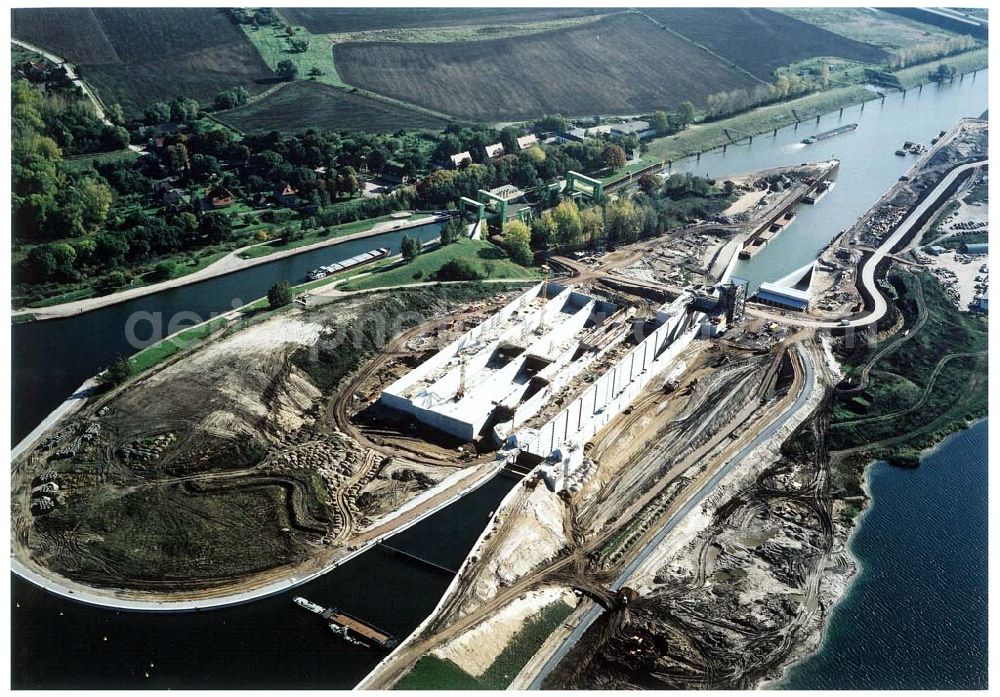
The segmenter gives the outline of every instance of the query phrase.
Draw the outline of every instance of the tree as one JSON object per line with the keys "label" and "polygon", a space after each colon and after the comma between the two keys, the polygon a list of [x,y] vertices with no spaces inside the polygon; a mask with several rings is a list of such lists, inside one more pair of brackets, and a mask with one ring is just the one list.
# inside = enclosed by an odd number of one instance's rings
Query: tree
{"label": "tree", "polygon": [[504,227],[504,236],[503,247],[513,261],[523,266],[531,265],[533,261],[533,255],[530,248],[531,230],[526,224],[518,220],[513,220]]}
{"label": "tree", "polygon": [[650,119],[650,127],[655,130],[657,135],[660,136],[668,134],[671,130],[671,124],[665,112],[661,111],[655,111]]}
{"label": "tree", "polygon": [[289,38],[288,40],[290,48],[293,52],[302,53],[306,52],[308,50],[310,43],[307,39],[293,38]]}
{"label": "tree", "polygon": [[105,370],[101,380],[107,386],[112,387],[120,385],[127,381],[134,374],[134,369],[131,362],[124,356],[119,355]]}
{"label": "tree", "polygon": [[288,59],[284,59],[277,64],[276,68],[276,72],[278,76],[287,81],[293,80],[297,77],[298,71],[298,66],[292,61]]}
{"label": "tree", "polygon": [[413,261],[420,254],[421,248],[420,244],[417,240],[404,235],[400,243],[401,253],[404,261],[408,263]]}
{"label": "tree", "polygon": [[696,115],[696,111],[692,102],[688,101],[683,101],[678,106],[676,114],[678,125],[682,128],[687,125],[694,122]]}
{"label": "tree", "polygon": [[201,232],[205,235],[210,243],[215,244],[221,243],[229,238],[232,232],[232,221],[230,216],[220,213],[211,213],[203,216],[200,225]]}
{"label": "tree", "polygon": [[483,278],[483,274],[479,271],[466,259],[452,259],[443,264],[435,274],[435,279],[441,281],[479,280]]}
{"label": "tree", "polygon": [[441,231],[440,240],[442,246],[450,245],[464,236],[466,228],[464,220],[460,217],[453,217],[444,226]]}
{"label": "tree", "polygon": [[268,299],[269,305],[273,310],[287,305],[291,303],[294,296],[290,284],[286,281],[281,281],[270,288],[268,292]]}
{"label": "tree", "polygon": [[553,244],[558,232],[558,227],[550,213],[546,212],[533,220],[531,228],[531,246],[535,249],[546,249]]}
{"label": "tree", "polygon": [[625,166],[627,159],[625,152],[620,146],[613,144],[609,144],[602,149],[601,157],[603,164],[607,167],[616,170]]}
{"label": "tree", "polygon": [[578,208],[573,201],[567,200],[559,204],[552,212],[552,216],[557,228],[556,243],[561,246],[566,246],[578,243],[582,234],[582,222]]}
{"label": "tree", "polygon": [[177,268],[175,263],[171,261],[160,261],[154,268],[151,275],[152,279],[158,281],[167,280],[173,277],[176,272]]}

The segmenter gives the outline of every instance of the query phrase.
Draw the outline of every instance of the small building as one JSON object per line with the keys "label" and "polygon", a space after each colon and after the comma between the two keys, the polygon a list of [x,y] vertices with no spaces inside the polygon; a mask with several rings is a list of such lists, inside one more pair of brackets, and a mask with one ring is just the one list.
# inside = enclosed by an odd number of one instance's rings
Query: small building
{"label": "small building", "polygon": [[464,151],[451,156],[449,157],[452,167],[457,169],[464,164],[472,164],[472,158],[469,151]]}
{"label": "small building", "polygon": [[807,310],[810,300],[810,292],[767,282],[760,284],[755,296],[756,301],[771,306],[803,312]]}
{"label": "small building", "polygon": [[214,210],[227,207],[235,203],[235,196],[227,188],[220,186],[216,186],[208,189],[203,200],[203,208],[209,210]]}
{"label": "small building", "polygon": [[972,255],[983,255],[988,254],[988,243],[971,243],[967,244],[961,244],[960,250],[962,253]]}
{"label": "small building", "polygon": [[530,134],[516,139],[519,150],[524,151],[538,144],[538,137],[534,134]]}
{"label": "small building", "polygon": [[183,194],[178,188],[170,188],[160,192],[159,198],[162,204],[168,206],[173,206],[181,204],[183,200]]}
{"label": "small building", "polygon": [[939,245],[932,245],[924,248],[927,253],[933,256],[938,256],[943,253],[947,251],[945,248]]}
{"label": "small building", "polygon": [[969,303],[970,310],[977,313],[988,314],[988,297],[984,296],[974,300],[973,302]]}
{"label": "small building", "polygon": [[642,139],[655,135],[655,129],[652,129],[648,121],[635,120],[624,123],[612,125],[610,132],[613,136],[625,137],[634,135]]}
{"label": "small building", "polygon": [[275,187],[272,197],[277,204],[287,206],[295,205],[299,200],[297,190],[287,183],[283,183]]}
{"label": "small building", "polygon": [[559,142],[582,142],[585,140],[587,133],[586,129],[577,127],[565,132],[559,133],[556,137]]}
{"label": "small building", "polygon": [[484,150],[486,158],[490,160],[497,158],[503,155],[505,151],[502,143],[496,143],[485,146]]}
{"label": "small building", "polygon": [[391,160],[386,162],[380,178],[392,184],[402,185],[409,181],[406,165],[397,161]]}

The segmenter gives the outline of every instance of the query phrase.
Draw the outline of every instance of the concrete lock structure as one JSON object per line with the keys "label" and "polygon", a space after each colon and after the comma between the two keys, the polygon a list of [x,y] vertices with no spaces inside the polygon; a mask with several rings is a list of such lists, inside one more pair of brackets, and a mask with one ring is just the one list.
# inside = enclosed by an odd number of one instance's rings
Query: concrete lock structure
{"label": "concrete lock structure", "polygon": [[[552,488],[561,488],[583,464],[582,445],[612,418],[622,411],[652,379],[665,372],[700,330],[707,315],[689,308],[692,297],[687,293],[659,309],[651,320],[635,320],[633,308],[623,308],[554,283],[539,283],[385,389],[380,398],[383,405],[413,415],[419,422],[465,441],[488,436],[501,448],[499,457],[513,459],[524,453],[537,460],[547,459],[541,471]],[[537,429],[525,425],[575,378],[586,376],[590,384],[562,409]],[[627,339],[636,344],[608,367],[607,362]],[[599,363],[601,374],[591,381],[587,371]]]}

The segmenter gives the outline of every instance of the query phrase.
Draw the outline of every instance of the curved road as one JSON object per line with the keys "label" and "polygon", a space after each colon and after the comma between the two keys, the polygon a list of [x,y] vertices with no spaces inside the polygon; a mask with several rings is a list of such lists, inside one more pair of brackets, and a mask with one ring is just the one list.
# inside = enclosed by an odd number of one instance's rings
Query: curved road
{"label": "curved road", "polygon": [[[664,539],[687,515],[694,507],[702,502],[706,496],[718,486],[719,482],[747,457],[752,451],[771,438],[791,417],[802,409],[816,387],[815,371],[809,354],[797,343],[795,347],[805,369],[805,378],[802,390],[791,407],[775,421],[765,428],[724,466],[670,518],[664,526],[623,570],[610,586],[614,590],[620,590],[626,582],[648,558]],[[546,662],[530,684],[529,689],[538,690],[544,680],[580,639],[597,618],[605,611],[603,607],[596,605],[589,610],[560,646]]]}
{"label": "curved road", "polygon": [[987,159],[959,166],[951,170],[925,199],[913,209],[875,251],[861,268],[861,283],[873,296],[876,305],[872,312],[864,316],[850,320],[847,324],[842,324],[838,321],[827,321],[800,319],[790,316],[781,316],[771,313],[754,309],[747,309],[747,314],[795,325],[816,328],[858,328],[867,326],[876,322],[886,314],[888,306],[885,296],[877,289],[875,281],[875,270],[884,258],[891,256],[891,251],[900,240],[907,235],[925,213],[939,203],[938,198],[956,179],[967,171],[989,165]]}

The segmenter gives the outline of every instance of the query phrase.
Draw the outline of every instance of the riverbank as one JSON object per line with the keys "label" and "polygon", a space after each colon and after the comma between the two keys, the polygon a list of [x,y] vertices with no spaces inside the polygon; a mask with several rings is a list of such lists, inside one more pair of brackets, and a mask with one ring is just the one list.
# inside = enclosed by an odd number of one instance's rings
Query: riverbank
{"label": "riverbank", "polygon": [[196,283],[318,249],[382,234],[418,227],[442,221],[447,216],[431,215],[403,222],[392,220],[384,221],[366,230],[252,258],[244,258],[239,255],[259,245],[252,245],[232,251],[203,269],[158,283],[120,291],[109,295],[83,299],[49,307],[18,310],[12,313],[13,319],[23,316],[33,316],[33,321],[68,317],[107,307],[166,290]]}
{"label": "riverbank", "polygon": [[[896,468],[875,459],[867,463],[860,483],[865,493],[865,507],[846,536],[838,536],[853,571],[824,597],[824,607],[831,609],[815,640],[784,668],[779,677],[761,686],[785,689],[843,689],[843,675],[851,675],[852,689],[981,689],[985,687],[985,598],[975,586],[977,577],[985,582],[985,538],[970,540],[968,523],[961,515],[970,500],[983,503],[968,510],[985,519],[986,438],[988,421],[984,418],[972,422],[922,452],[917,469]],[[894,623],[931,624],[949,636],[930,642],[916,639],[917,626],[910,626],[911,642],[903,641]],[[980,606],[978,614],[963,596],[978,596]],[[925,570],[934,574],[934,583],[927,584],[920,574]],[[945,647],[955,660],[943,660],[938,651]],[[915,528],[904,523],[912,517],[924,522]],[[942,583],[942,574],[955,578],[953,583]],[[906,601],[907,586],[917,594]],[[898,569],[903,560],[905,556],[905,572]]]}
{"label": "riverbank", "polygon": [[[53,594],[90,605],[136,612],[193,612],[239,605],[280,593],[317,579],[363,554],[387,539],[408,529],[486,484],[502,470],[492,461],[480,465],[461,469],[410,501],[400,510],[391,512],[374,522],[358,543],[339,550],[340,554],[324,561],[315,570],[316,559],[300,565],[306,569],[297,573],[293,570],[278,569],[283,578],[254,586],[254,580],[245,581],[228,588],[184,592],[165,596],[121,589],[97,589],[25,563],[11,555],[11,569],[16,575]],[[265,579],[275,574],[264,574]]]}
{"label": "riverbank", "polygon": [[[863,85],[847,85],[764,106],[721,120],[694,124],[680,133],[653,140],[649,145],[648,155],[672,162],[686,157],[699,155],[734,143],[727,130],[744,141],[749,136],[756,136],[799,123],[805,123],[832,112],[881,98],[880,93]],[[929,77],[931,67],[943,62],[957,67],[963,80],[965,74],[985,69],[988,65],[986,49],[975,49],[963,54],[907,68],[895,73],[904,89],[910,89],[933,83]]]}

